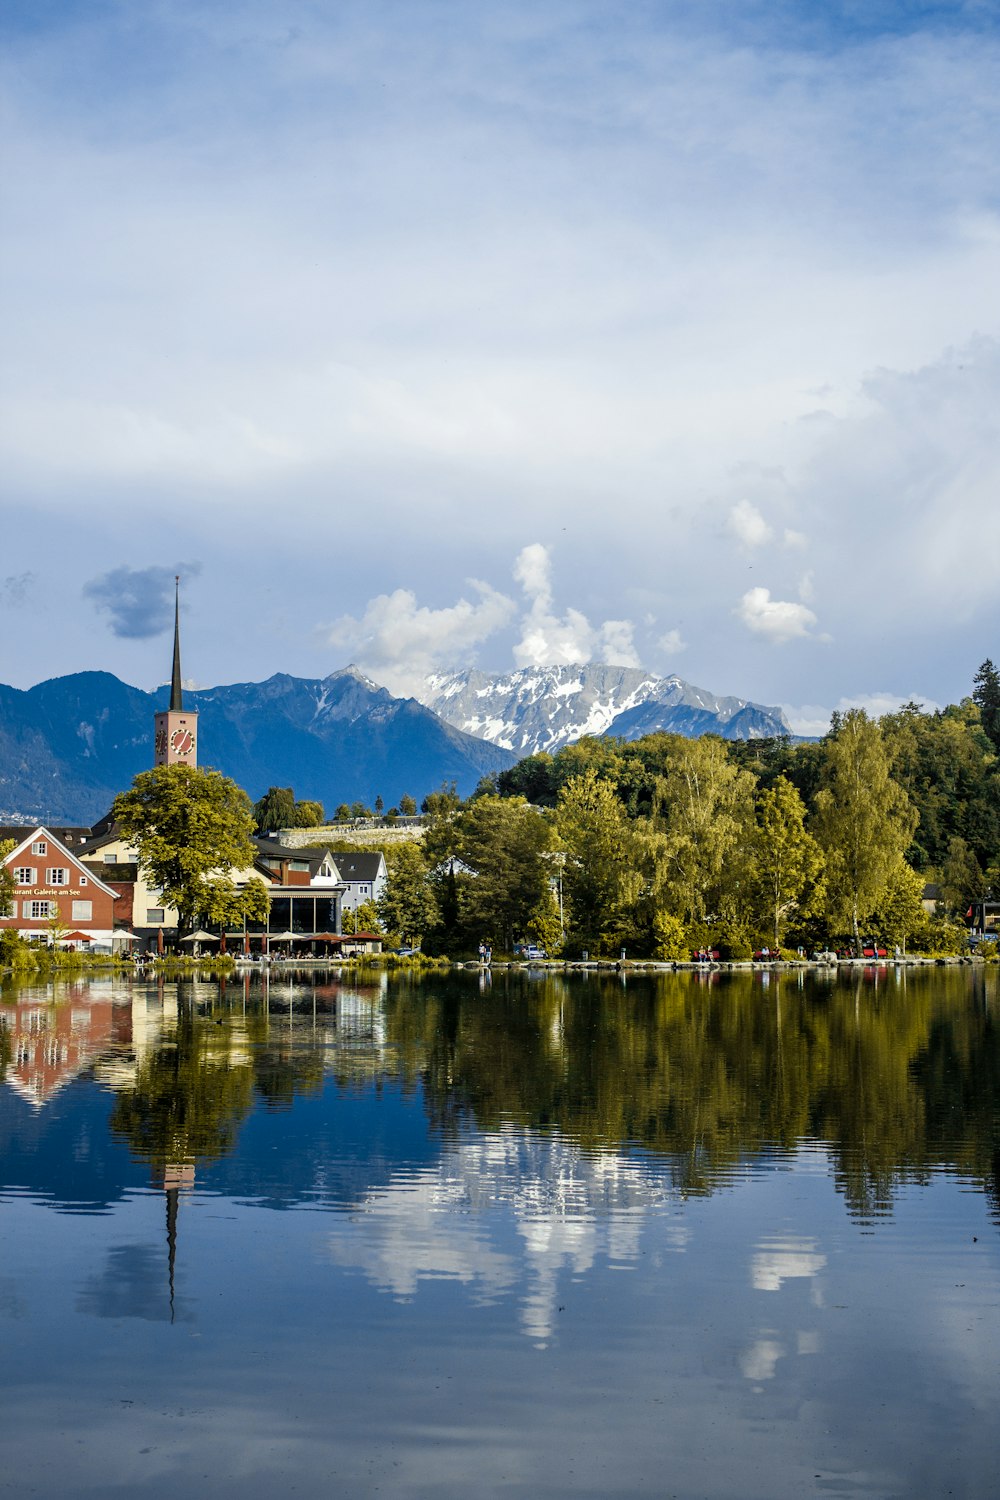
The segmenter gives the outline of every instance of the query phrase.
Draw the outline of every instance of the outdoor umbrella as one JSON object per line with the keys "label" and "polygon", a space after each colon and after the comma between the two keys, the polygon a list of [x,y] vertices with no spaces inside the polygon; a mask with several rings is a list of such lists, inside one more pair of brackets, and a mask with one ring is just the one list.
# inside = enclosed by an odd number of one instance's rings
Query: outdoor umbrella
{"label": "outdoor umbrella", "polygon": [[179,940],[182,943],[213,942],[219,942],[218,936],[202,929],[199,929]]}

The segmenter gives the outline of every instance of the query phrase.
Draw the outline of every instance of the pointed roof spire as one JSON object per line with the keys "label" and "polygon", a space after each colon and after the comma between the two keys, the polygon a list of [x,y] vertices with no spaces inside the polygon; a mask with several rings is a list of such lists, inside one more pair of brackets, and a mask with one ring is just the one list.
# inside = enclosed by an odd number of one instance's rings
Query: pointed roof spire
{"label": "pointed roof spire", "polygon": [[179,637],[179,574],[175,578],[175,619],[174,640],[170,706],[170,711],[179,711],[183,709]]}

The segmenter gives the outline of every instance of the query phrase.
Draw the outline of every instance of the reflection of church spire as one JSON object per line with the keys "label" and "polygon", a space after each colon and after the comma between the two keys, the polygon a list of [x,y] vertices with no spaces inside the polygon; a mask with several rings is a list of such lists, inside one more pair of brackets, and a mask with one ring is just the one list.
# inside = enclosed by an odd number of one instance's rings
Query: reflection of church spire
{"label": "reflection of church spire", "polygon": [[166,1189],[166,1217],[168,1256],[168,1274],[170,1321],[174,1323],[175,1309],[175,1269],[179,1188],[173,1186]]}
{"label": "reflection of church spire", "polygon": [[175,576],[175,619],[170,707],[171,711],[183,711],[179,634],[179,576]]}

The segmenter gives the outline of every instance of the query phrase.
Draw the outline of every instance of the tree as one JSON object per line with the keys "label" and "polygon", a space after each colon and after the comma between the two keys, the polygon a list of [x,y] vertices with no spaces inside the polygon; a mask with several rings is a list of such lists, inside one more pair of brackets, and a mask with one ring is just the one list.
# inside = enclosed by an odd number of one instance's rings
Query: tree
{"label": "tree", "polygon": [[859,957],[862,950],[861,925],[873,914],[898,870],[918,822],[905,791],[892,778],[888,751],[879,726],[860,709],[846,711],[824,742],[824,784],[816,795],[812,830],[827,859],[829,916],[852,933]]}
{"label": "tree", "polygon": [[261,833],[295,826],[295,799],[293,789],[270,786],[267,791],[253,806],[253,814],[257,831]]}
{"label": "tree", "polygon": [[948,914],[964,919],[970,907],[974,907],[982,899],[986,883],[984,872],[973,852],[962,838],[954,837],[949,844],[947,857],[942,869],[940,878],[941,894]]}
{"label": "tree", "polygon": [[757,800],[755,828],[750,841],[749,888],[763,927],[773,939],[776,948],[781,946],[785,930],[793,913],[802,907],[807,893],[815,884],[823,865],[823,853],[805,827],[806,809],[796,788],[783,776],[779,776],[771,788],[761,792]]}
{"label": "tree", "polygon": [[234,885],[231,872],[251,866],[256,852],[251,840],[254,824],[253,808],[246,793],[219,772],[180,764],[158,766],[137,776],[130,790],[116,797],[111,812],[125,839],[137,848],[138,861],[149,883],[161,891],[164,902],[177,908],[181,936],[205,920],[225,924],[259,916],[268,909],[267,889],[262,880],[252,879],[241,889]]}
{"label": "tree", "polygon": [[293,826],[301,828],[313,828],[325,825],[325,811],[322,803],[316,800],[305,799],[296,802],[294,810],[295,820]]}
{"label": "tree", "polygon": [[733,764],[722,741],[709,737],[698,740],[676,739],[672,755],[655,787],[656,814],[655,825],[664,836],[655,865],[654,889],[667,889],[668,907],[690,924],[729,912],[737,887],[742,859],[752,829],[754,776]]}
{"label": "tree", "polygon": [[387,931],[400,937],[410,946],[419,946],[422,936],[435,925],[439,917],[438,903],[430,880],[427,863],[418,844],[409,842],[389,851],[387,880],[384,891],[377,904],[378,918]]}
{"label": "tree", "polygon": [[343,932],[347,935],[351,935],[361,932],[370,932],[381,933],[382,929],[377,904],[370,900],[358,904],[358,906],[344,911],[342,919]]}
{"label": "tree", "polygon": [[[0,863],[0,917],[8,916],[12,913],[15,888],[12,875],[6,864]],[[0,840],[0,861],[4,860],[17,846],[15,840]]]}
{"label": "tree", "polygon": [[252,807],[257,831],[261,833],[282,828],[308,828],[320,826],[326,821],[322,803],[311,800],[296,801],[292,788],[271,786],[261,799]]}
{"label": "tree", "polygon": [[[552,842],[551,828],[545,817],[522,798],[504,798],[488,794],[472,799],[447,824],[448,852],[459,859],[464,872],[459,878],[459,913],[461,934],[468,944],[488,938],[503,951],[510,952],[517,940],[527,935],[532,924],[546,926],[546,915],[552,908],[547,855]],[[434,848],[430,829],[426,837],[430,848]]]}
{"label": "tree", "polygon": [[1000,676],[991,659],[987,658],[976,673],[974,679],[973,700],[979,708],[982,725],[994,748],[1000,753]]}
{"label": "tree", "polygon": [[410,794],[403,794],[399,800],[399,811],[402,816],[415,816],[417,809],[415,800]]}
{"label": "tree", "polygon": [[633,938],[636,921],[636,906],[643,886],[639,841],[611,782],[602,779],[594,767],[567,782],[560,793],[556,815],[557,836],[567,855],[563,878],[565,904],[568,911],[569,929],[573,943],[595,952],[611,951]]}

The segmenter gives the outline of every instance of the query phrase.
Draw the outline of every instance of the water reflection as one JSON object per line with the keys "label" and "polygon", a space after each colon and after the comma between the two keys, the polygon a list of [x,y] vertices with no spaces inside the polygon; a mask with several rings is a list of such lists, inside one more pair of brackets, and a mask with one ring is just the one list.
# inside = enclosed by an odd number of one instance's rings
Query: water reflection
{"label": "water reflection", "polygon": [[351,985],[335,974],[138,983],[114,980],[4,993],[0,1010],[0,1218],[5,1232],[0,1301],[8,1379],[0,1405],[8,1470],[37,1494],[209,1494],[252,1500],[285,1488],[309,1496],[379,1493],[408,1497],[714,1495],[719,1497],[989,1493],[995,1469],[994,1416],[1000,1371],[1000,1275],[995,1231],[1000,1102],[996,976],[957,970],[913,975],[877,970],[852,977],[553,978],[471,974]]}
{"label": "water reflection", "polygon": [[[823,1143],[851,1214],[871,1222],[890,1212],[897,1186],[945,1166],[958,1171],[997,1200],[1000,1055],[996,1023],[996,973],[871,971],[846,981],[802,976],[667,976],[658,982],[524,977],[499,975],[485,993],[477,976],[348,985],[331,976],[285,975],[270,984],[248,975],[218,985],[206,977],[174,982],[83,981],[6,994],[0,1011],[3,1081],[39,1114],[73,1079],[92,1078],[115,1096],[108,1129],[157,1180],[184,1167],[201,1170],[234,1155],[242,1126],[255,1109],[290,1109],[300,1097],[390,1084],[422,1100],[429,1131],[440,1147],[474,1128],[510,1152],[512,1123],[535,1134],[554,1157],[577,1147],[577,1163],[550,1160],[534,1175],[535,1192],[571,1191],[586,1151],[588,1191],[615,1176],[606,1165],[639,1148],[658,1158],[657,1180],[683,1196],[709,1194],[747,1170],[771,1170],[805,1141]],[[288,1201],[324,1194],[322,1183],[288,1183]],[[519,1172],[508,1171],[490,1185],[494,1193]],[[588,1200],[588,1214],[612,1209]]]}

